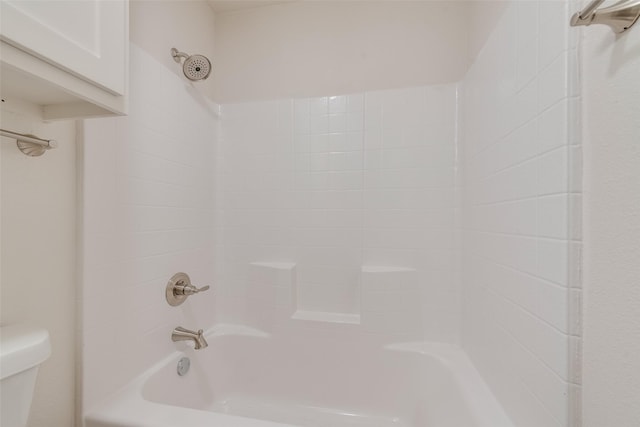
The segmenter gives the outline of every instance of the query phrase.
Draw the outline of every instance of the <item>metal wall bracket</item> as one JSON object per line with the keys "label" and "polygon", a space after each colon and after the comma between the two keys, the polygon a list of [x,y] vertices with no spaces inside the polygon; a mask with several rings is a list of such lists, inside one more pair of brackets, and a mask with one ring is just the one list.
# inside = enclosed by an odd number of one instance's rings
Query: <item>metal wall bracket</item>
{"label": "metal wall bracket", "polygon": [[36,137],[36,136],[28,134],[23,134],[3,129],[0,129],[0,135],[16,139],[17,146],[21,152],[28,156],[35,157],[43,155],[46,151],[57,147],[58,145],[55,140],[48,140]]}
{"label": "metal wall bracket", "polygon": [[640,17],[640,0],[622,0],[609,7],[597,9],[599,5],[605,0],[594,0],[582,11],[574,14],[571,19],[570,26],[588,26],[594,24],[602,24],[607,25],[616,33],[621,33],[629,29],[637,22]]}

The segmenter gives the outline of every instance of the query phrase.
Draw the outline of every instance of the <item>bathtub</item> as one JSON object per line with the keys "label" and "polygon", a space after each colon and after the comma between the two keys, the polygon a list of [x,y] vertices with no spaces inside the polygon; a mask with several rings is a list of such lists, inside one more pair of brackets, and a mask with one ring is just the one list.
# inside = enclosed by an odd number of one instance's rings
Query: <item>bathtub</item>
{"label": "bathtub", "polygon": [[[186,346],[147,371],[85,416],[85,427],[284,427],[291,426],[314,427],[514,427],[464,353],[454,346],[434,343],[401,343],[386,345],[376,336],[340,334],[330,331],[309,331],[279,338],[251,328],[232,325],[218,325],[206,334],[210,347],[197,352]],[[191,368],[185,376],[178,376],[176,368],[178,360],[185,356],[190,358]]]}

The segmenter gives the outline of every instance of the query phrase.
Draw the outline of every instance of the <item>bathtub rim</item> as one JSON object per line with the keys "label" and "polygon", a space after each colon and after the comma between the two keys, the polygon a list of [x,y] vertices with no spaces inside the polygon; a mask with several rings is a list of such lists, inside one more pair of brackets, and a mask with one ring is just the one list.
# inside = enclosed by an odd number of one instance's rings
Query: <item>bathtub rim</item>
{"label": "bathtub rim", "polygon": [[[181,407],[147,400],[143,395],[143,389],[148,380],[168,365],[172,364],[185,355],[185,351],[179,349],[167,355],[121,388],[104,399],[82,415],[82,424],[87,427],[206,427],[210,427],[214,423],[226,427],[299,427],[294,425],[198,409]],[[456,386],[479,427],[515,427],[464,351],[459,347],[450,343],[427,342],[400,342],[385,345],[380,348],[385,351],[408,352],[432,358],[449,371]],[[271,335],[263,331],[242,325],[230,324],[217,324],[206,330],[205,337],[209,340],[225,336],[241,336],[262,339],[269,339]]]}

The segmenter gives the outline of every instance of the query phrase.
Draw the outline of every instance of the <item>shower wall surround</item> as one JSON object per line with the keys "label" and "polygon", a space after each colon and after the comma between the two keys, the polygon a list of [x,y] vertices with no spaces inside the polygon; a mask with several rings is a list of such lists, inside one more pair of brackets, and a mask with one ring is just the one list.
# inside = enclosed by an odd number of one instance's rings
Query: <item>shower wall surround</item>
{"label": "shower wall surround", "polygon": [[[569,38],[567,1],[511,1],[462,83],[320,97],[215,105],[203,98],[193,86],[133,45],[131,51],[131,114],[125,118],[84,121],[84,152],[83,399],[88,407],[175,349],[169,338],[172,327],[207,328],[216,323],[243,323],[275,335],[347,332],[347,339],[374,333],[389,342],[425,341],[461,344],[516,425],[529,427],[579,425],[580,401],[580,223],[580,141],[575,129],[578,101],[575,41]],[[186,271],[198,285],[214,282],[214,289],[177,308],[167,306],[163,298],[164,283],[177,271]]]}
{"label": "shower wall surround", "polygon": [[222,105],[219,166],[221,199],[220,288],[218,311],[220,321],[247,323],[277,333],[289,328],[347,330],[386,335],[391,340],[424,340],[461,343],[516,424],[526,426],[567,426],[580,424],[580,265],[581,235],[580,136],[576,133],[579,101],[576,45],[568,28],[569,1],[511,1],[461,84],[385,91],[332,97]]}
{"label": "shower wall surround", "polygon": [[464,80],[462,94],[462,136],[460,169],[462,173],[463,289],[463,346],[516,424],[531,427],[580,425],[580,321],[580,290],[579,263],[581,242],[580,221],[581,192],[580,171],[581,149],[577,123],[579,101],[576,44],[570,36],[576,33],[568,27],[568,1],[517,1],[510,4]]}
{"label": "shower wall surround", "polygon": [[271,331],[289,327],[314,328],[359,327],[362,332],[384,334],[405,339],[457,342],[459,325],[459,290],[455,278],[454,209],[456,85],[448,85],[338,96],[222,105],[222,113],[219,163],[223,244],[221,248],[218,308],[220,321],[247,323]]}
{"label": "shower wall surround", "polygon": [[189,328],[209,328],[214,322],[214,293],[209,292],[198,295],[179,307],[170,307],[164,299],[164,286],[174,273],[186,271],[197,286],[214,283],[214,234],[215,178],[214,174],[217,106],[211,103],[191,84],[165,67],[136,45],[130,44],[130,112],[126,117],[85,120],[83,125],[84,183],[82,198],[84,228],[83,243],[83,355],[83,406],[88,409],[99,400],[122,386],[175,349],[170,337],[172,328],[180,325]]}

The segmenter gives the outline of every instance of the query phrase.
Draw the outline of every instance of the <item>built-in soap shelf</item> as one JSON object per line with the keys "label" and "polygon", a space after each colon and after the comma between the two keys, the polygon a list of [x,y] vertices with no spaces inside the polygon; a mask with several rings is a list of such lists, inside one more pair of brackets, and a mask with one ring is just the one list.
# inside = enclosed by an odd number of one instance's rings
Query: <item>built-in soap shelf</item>
{"label": "built-in soap shelf", "polygon": [[284,271],[291,271],[295,269],[296,263],[292,262],[254,262],[250,263],[252,266],[261,267],[267,269],[277,270]]}
{"label": "built-in soap shelf", "polygon": [[300,307],[297,279],[296,262],[285,262],[261,261],[250,263],[248,283],[248,292],[252,297],[268,299],[273,302],[276,309],[282,310],[290,319],[300,321],[353,325],[362,325],[362,312],[376,312],[383,311],[385,307],[375,305],[377,301],[384,301],[380,298],[367,298],[371,293],[388,293],[401,292],[417,283],[415,274],[416,270],[408,267],[383,265],[362,265],[360,271],[360,280],[353,285],[358,287],[358,312],[351,312],[347,313],[331,311],[310,310]]}
{"label": "built-in soap shelf", "polygon": [[362,293],[373,292],[391,292],[407,290],[417,284],[416,269],[407,267],[397,266],[365,265],[361,271]]}
{"label": "built-in soap shelf", "polygon": [[297,298],[296,273],[296,263],[292,262],[270,262],[252,262],[249,266],[247,288],[247,293],[255,298],[261,298],[270,302],[279,309],[286,310],[289,314],[293,313]]}

